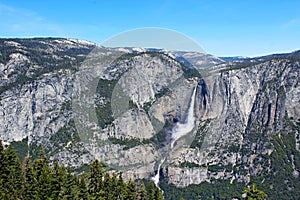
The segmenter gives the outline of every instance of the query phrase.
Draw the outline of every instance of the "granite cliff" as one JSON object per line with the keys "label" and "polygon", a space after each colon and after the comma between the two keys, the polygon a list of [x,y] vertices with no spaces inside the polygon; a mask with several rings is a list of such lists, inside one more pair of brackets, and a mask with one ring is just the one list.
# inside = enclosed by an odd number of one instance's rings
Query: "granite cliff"
{"label": "granite cliff", "polygon": [[[79,171],[83,170],[85,164],[96,158],[104,162],[108,170],[124,172],[125,177],[137,179],[153,177],[161,162],[160,176],[162,184],[173,184],[177,187],[186,187],[192,184],[217,184],[220,180],[235,184],[246,184],[254,181],[266,184],[266,188],[271,191],[293,191],[293,195],[299,195],[299,181],[300,159],[299,155],[300,133],[300,93],[299,86],[300,52],[226,61],[209,55],[192,52],[178,52],[163,50],[152,51],[145,49],[136,52],[129,48],[107,48],[83,41],[57,38],[42,38],[38,39],[0,39],[0,135],[5,144],[12,143],[18,150],[20,157],[26,154],[35,157],[41,147],[45,148],[51,160],[58,160],[66,165],[75,167]],[[192,131],[175,141],[174,148],[170,148],[171,134],[176,124],[185,122],[188,112],[193,91],[196,86],[196,91],[194,108],[195,126]]]}

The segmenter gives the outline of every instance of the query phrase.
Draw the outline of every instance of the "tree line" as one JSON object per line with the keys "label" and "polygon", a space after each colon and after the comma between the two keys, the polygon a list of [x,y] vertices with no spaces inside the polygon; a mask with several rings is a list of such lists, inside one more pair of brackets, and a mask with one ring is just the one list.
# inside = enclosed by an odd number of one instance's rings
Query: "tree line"
{"label": "tree line", "polygon": [[5,149],[0,139],[0,199],[3,200],[162,200],[163,196],[161,191],[152,181],[145,183],[141,181],[136,182],[132,180],[125,182],[122,177],[122,174],[109,174],[105,172],[101,162],[94,160],[89,166],[89,170],[79,175],[71,172],[70,169],[60,165],[56,160],[51,166],[45,152],[41,151],[39,156],[33,161],[27,157],[25,157],[22,163],[20,161],[11,144]]}

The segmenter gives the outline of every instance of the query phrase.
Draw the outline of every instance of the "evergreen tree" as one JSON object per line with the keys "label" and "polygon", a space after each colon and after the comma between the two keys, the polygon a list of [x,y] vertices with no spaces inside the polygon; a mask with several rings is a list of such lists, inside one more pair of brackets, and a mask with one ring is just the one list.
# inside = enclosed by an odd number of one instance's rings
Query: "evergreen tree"
{"label": "evergreen tree", "polygon": [[0,139],[0,172],[0,199],[7,200],[13,199],[32,200],[52,200],[56,199],[61,200],[71,200],[75,199],[82,200],[163,200],[160,189],[155,186],[153,182],[149,182],[149,190],[148,194],[145,185],[141,182],[138,189],[134,181],[131,180],[125,184],[121,174],[117,177],[114,173],[111,177],[108,173],[104,173],[100,162],[96,160],[91,164],[89,173],[84,173],[79,177],[69,172],[64,166],[60,166],[56,161],[52,169],[49,165],[48,160],[43,149],[40,153],[39,157],[32,164],[29,158],[25,157],[22,167],[16,154],[11,146],[6,149],[5,150]]}
{"label": "evergreen tree", "polygon": [[116,188],[119,194],[118,195],[118,199],[123,200],[125,200],[126,196],[126,185],[124,181],[123,180],[122,173],[120,173],[118,179],[117,188]]}
{"label": "evergreen tree", "polygon": [[3,181],[0,177],[0,199],[4,199],[5,197],[5,195],[3,185]]}
{"label": "evergreen tree", "polygon": [[24,184],[24,189],[23,196],[24,200],[29,200],[36,199],[37,197],[37,183],[34,172],[33,167],[29,158],[27,157],[25,157],[23,163],[23,167],[24,181],[23,186]]}
{"label": "evergreen tree", "polygon": [[21,163],[20,164],[19,159],[11,145],[5,150],[5,153],[3,165],[2,183],[5,196],[5,199],[20,199],[22,194],[23,188],[22,190],[23,184],[23,179]]}
{"label": "evergreen tree", "polygon": [[126,198],[124,199],[137,200],[137,195],[136,186],[135,182],[130,179],[128,183],[126,185]]}
{"label": "evergreen tree", "polygon": [[63,188],[62,186],[62,191],[59,195],[59,199],[68,200],[78,199],[79,193],[79,186],[78,188],[79,182],[77,176],[70,173],[68,173],[66,179],[66,183],[65,181]]}
{"label": "evergreen tree", "polygon": [[51,186],[52,195],[51,196],[52,199],[57,199],[62,192],[65,185],[67,181],[67,174],[68,174],[67,170],[64,166],[60,166],[57,160],[56,162],[55,160],[54,164],[52,177]]}
{"label": "evergreen tree", "polygon": [[155,200],[163,200],[163,196],[161,190],[157,187],[156,186],[155,193]]}
{"label": "evergreen tree", "polygon": [[103,199],[104,195],[103,186],[103,171],[101,163],[97,160],[96,160],[91,164],[90,168],[89,181],[88,191],[92,199]]}
{"label": "evergreen tree", "polygon": [[248,200],[264,200],[268,197],[267,196],[265,192],[258,189],[257,188],[255,184],[254,184],[250,187],[246,188],[243,192],[243,199]]}
{"label": "evergreen tree", "polygon": [[119,192],[117,188],[118,188],[118,179],[116,175],[117,174],[112,173],[114,174],[112,175],[110,183],[111,189],[110,193],[112,193],[113,199],[116,199],[117,200],[119,195]]}
{"label": "evergreen tree", "polygon": [[48,159],[47,158],[44,150],[42,149],[38,158],[34,161],[34,165],[35,177],[36,178],[38,187],[37,188],[37,193],[38,199],[46,199],[52,196],[52,189],[51,185],[53,180],[52,174],[52,170],[48,163]]}
{"label": "evergreen tree", "polygon": [[147,191],[144,183],[142,182],[139,183],[138,196],[138,200],[147,200]]}
{"label": "evergreen tree", "polygon": [[0,199],[4,199],[4,189],[3,185],[4,171],[5,167],[4,165],[5,153],[4,149],[1,138],[0,140]]}
{"label": "evergreen tree", "polygon": [[4,165],[5,153],[4,149],[1,138],[0,141],[0,179],[2,174],[3,176],[4,170],[3,172],[4,168]]}
{"label": "evergreen tree", "polygon": [[114,191],[112,180],[108,173],[106,173],[104,177],[103,190],[105,195],[105,199],[109,199],[111,200],[115,199],[114,196],[114,194],[113,189]]}
{"label": "evergreen tree", "polygon": [[86,183],[84,178],[82,177],[80,177],[79,182],[78,186],[79,185],[78,200],[88,200],[89,198],[89,196]]}
{"label": "evergreen tree", "polygon": [[148,185],[148,200],[155,200],[156,187],[153,181],[150,181]]}

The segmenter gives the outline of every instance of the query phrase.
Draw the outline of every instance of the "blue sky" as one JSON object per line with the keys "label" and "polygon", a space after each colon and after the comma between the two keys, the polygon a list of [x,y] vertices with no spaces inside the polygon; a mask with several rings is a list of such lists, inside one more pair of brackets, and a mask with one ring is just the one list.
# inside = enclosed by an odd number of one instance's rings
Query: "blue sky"
{"label": "blue sky", "polygon": [[283,52],[289,52],[300,49],[300,0],[284,0],[265,1],[229,0],[186,0],[182,1],[172,0],[151,0],[145,1],[139,0],[107,0],[103,1],[91,0],[67,0],[63,1],[53,0],[49,1],[33,0],[0,0],[0,37],[61,37],[85,39],[99,44],[108,38],[121,32],[137,28],[148,27],[158,27],[176,30],[197,41],[206,52],[219,56],[255,56]]}

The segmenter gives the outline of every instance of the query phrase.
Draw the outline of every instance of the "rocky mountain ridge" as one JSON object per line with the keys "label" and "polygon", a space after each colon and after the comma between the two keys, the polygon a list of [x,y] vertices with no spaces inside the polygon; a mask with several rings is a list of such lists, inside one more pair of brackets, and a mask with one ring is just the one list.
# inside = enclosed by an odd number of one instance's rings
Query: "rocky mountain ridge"
{"label": "rocky mountain ridge", "polygon": [[[246,184],[255,180],[266,183],[266,188],[271,191],[293,191],[295,195],[299,194],[298,188],[300,164],[299,152],[300,94],[299,86],[300,52],[256,58],[249,58],[226,61],[214,57],[190,53],[158,51],[123,52],[124,50],[101,47],[83,41],[67,39],[0,39],[0,133],[2,141],[14,144],[24,154],[28,153],[34,157],[42,146],[46,149],[51,160],[58,160],[62,163],[80,169],[94,158],[98,158],[105,163],[111,171],[123,171],[126,177],[148,179],[154,174],[162,157],[168,157],[162,165],[161,174],[162,183],[174,184],[178,187],[186,187],[192,184],[214,183],[219,180],[227,180],[232,184]],[[186,136],[176,141],[177,148],[168,151],[168,134],[177,123],[185,121],[193,89],[197,85],[195,105],[196,128]],[[86,98],[85,88],[92,91],[93,100]],[[85,95],[74,99],[78,91]],[[279,190],[279,177],[283,188]],[[81,123],[88,119],[90,123]]]}

